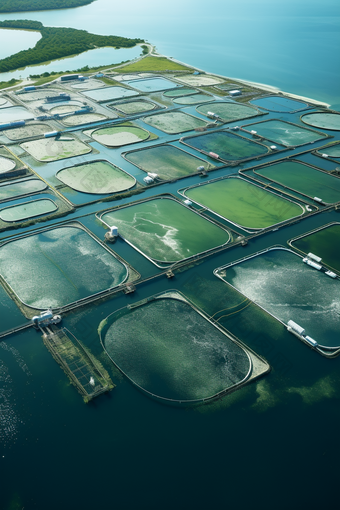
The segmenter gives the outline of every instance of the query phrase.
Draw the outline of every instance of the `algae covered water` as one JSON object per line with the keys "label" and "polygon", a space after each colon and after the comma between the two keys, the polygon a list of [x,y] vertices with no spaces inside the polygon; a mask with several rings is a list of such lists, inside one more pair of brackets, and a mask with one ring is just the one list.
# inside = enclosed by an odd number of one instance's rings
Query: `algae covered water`
{"label": "algae covered water", "polygon": [[217,226],[176,201],[168,198],[161,198],[143,202],[118,210],[106,213],[100,218],[110,226],[117,226],[121,236],[152,260],[161,263],[173,263],[190,257],[225,244],[230,240],[230,234],[225,230]]}

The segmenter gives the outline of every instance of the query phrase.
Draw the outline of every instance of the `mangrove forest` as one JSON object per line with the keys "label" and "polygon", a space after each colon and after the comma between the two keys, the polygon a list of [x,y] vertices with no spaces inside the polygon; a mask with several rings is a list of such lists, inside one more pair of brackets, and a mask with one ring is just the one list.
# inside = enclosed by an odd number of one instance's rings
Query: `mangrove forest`
{"label": "mangrove forest", "polygon": [[89,50],[101,47],[130,48],[139,43],[146,42],[142,39],[136,38],[134,39],[116,36],[104,36],[88,33],[87,31],[70,28],[64,28],[44,27],[43,24],[37,21],[25,20],[13,20],[0,22],[0,28],[6,28],[32,30],[41,32],[41,38],[36,44],[34,48],[23,50],[10,56],[0,60],[0,72],[6,72],[32,65],[39,64],[69,56],[76,55]]}
{"label": "mangrove forest", "polygon": [[55,9],[62,9],[78,7],[92,3],[95,0],[0,0],[0,13],[4,13],[28,11],[48,10]]}

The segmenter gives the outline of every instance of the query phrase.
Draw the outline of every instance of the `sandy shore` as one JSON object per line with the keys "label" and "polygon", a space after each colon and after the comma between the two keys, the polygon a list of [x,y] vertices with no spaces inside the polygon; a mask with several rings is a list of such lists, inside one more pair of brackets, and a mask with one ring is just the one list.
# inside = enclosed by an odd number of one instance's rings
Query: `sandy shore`
{"label": "sandy shore", "polygon": [[280,92],[286,96],[299,100],[304,101],[311,102],[318,105],[326,107],[330,107],[330,104],[311,98],[283,91],[277,87],[266,84],[243,80],[236,78],[228,78],[236,81],[240,83],[258,88],[272,93],[278,93]]}
{"label": "sandy shore", "polygon": [[205,71],[173,58],[164,55],[156,54],[155,47],[153,47],[152,56],[160,56],[165,57],[175,62],[183,65],[203,73],[212,75],[217,76],[221,78],[235,81],[235,82],[255,87],[268,92],[276,94],[280,92],[286,96],[295,99],[308,102],[325,107],[329,107],[330,104],[311,98],[290,93],[283,91],[277,87],[266,84],[244,80],[237,78],[233,77],[229,77]]}

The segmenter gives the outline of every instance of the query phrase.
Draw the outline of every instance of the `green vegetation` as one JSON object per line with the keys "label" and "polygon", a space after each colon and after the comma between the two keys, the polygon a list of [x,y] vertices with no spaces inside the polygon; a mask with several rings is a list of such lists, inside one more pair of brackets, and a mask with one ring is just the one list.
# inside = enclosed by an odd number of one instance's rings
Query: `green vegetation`
{"label": "green vegetation", "polygon": [[89,4],[95,0],[0,0],[0,12],[10,12],[33,11],[42,10],[61,9],[72,8]]}
{"label": "green vegetation", "polygon": [[158,57],[148,56],[136,62],[127,65],[120,69],[119,71],[123,73],[137,72],[144,71],[142,72],[155,71],[185,71],[192,72],[192,69],[177,63],[170,60],[165,57]]}
{"label": "green vegetation", "polygon": [[129,48],[145,41],[141,39],[132,39],[115,36],[103,36],[91,34],[84,30],[79,30],[71,28],[58,28],[44,27],[40,22],[25,20],[13,21],[8,21],[0,22],[0,28],[12,28],[36,30],[40,32],[42,37],[37,43],[34,48],[21,51],[4,59],[0,60],[0,72],[6,72],[31,65],[38,64],[72,55],[76,55],[86,51],[100,47]]}
{"label": "green vegetation", "polygon": [[2,89],[14,86],[19,83],[20,83],[21,80],[17,80],[13,78],[11,80],[7,81],[1,81],[0,84],[0,89]]}

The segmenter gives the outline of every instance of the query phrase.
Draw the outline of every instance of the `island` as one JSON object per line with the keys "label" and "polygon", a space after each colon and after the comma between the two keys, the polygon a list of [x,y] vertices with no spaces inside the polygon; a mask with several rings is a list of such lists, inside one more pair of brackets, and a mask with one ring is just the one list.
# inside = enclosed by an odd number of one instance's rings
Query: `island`
{"label": "island", "polygon": [[32,0],[28,1],[24,0],[0,0],[0,13],[20,12],[24,12],[44,10],[64,9],[78,7],[86,5],[91,3],[95,0]]}
{"label": "island", "polygon": [[101,47],[130,48],[145,41],[143,39],[135,38],[134,39],[116,36],[103,36],[89,33],[84,30],[79,30],[71,28],[51,27],[45,27],[41,22],[28,20],[7,20],[0,23],[0,28],[39,31],[41,34],[41,38],[36,44],[34,48],[23,50],[1,60],[0,61],[0,72],[6,72],[31,65],[38,64],[65,57],[82,53],[89,50]]}

